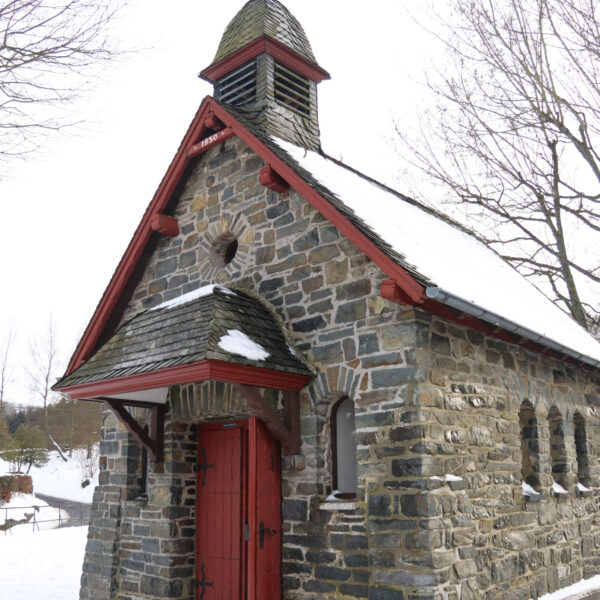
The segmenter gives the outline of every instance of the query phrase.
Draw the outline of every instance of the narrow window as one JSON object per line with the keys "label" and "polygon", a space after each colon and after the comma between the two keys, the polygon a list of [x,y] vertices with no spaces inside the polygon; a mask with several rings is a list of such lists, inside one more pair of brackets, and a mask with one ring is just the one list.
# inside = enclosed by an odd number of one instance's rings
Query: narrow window
{"label": "narrow window", "polygon": [[587,437],[584,417],[577,411],[574,416],[574,436],[578,473],[578,478],[579,488],[582,489],[581,485],[586,488],[590,486],[589,467],[589,461]]}
{"label": "narrow window", "polygon": [[[141,446],[141,472],[139,482],[139,488],[140,492],[136,500],[147,500],[148,496],[147,482],[148,476],[148,451],[145,446]],[[144,431],[147,435],[149,431],[148,425],[144,425]]]}
{"label": "narrow window", "polygon": [[356,497],[357,481],[356,442],[355,419],[354,403],[350,398],[344,398],[333,407],[331,424],[332,438],[332,463],[334,495],[342,500]]}
{"label": "narrow window", "polygon": [[521,440],[522,466],[521,470],[524,487],[524,491],[527,491],[527,485],[534,491],[540,487],[539,472],[539,454],[538,425],[533,406],[529,401],[525,400],[521,405],[519,416],[521,432]]}
{"label": "narrow window", "polygon": [[[552,466],[552,475],[554,482],[558,484],[566,492],[567,483],[568,465],[566,455],[563,420],[561,413],[556,407],[551,407],[548,417],[550,438],[550,447]],[[563,492],[555,487],[555,492]]]}

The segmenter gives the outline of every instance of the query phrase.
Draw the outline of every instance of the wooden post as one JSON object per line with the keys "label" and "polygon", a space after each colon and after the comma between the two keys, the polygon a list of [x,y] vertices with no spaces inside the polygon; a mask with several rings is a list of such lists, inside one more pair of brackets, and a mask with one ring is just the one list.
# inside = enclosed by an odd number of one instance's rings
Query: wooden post
{"label": "wooden post", "polygon": [[241,384],[235,384],[242,396],[247,400],[249,406],[253,409],[269,430],[282,444],[284,455],[292,455],[299,453],[300,443],[299,397],[299,392],[284,391],[284,400],[285,422],[269,407],[260,393],[258,388]]}

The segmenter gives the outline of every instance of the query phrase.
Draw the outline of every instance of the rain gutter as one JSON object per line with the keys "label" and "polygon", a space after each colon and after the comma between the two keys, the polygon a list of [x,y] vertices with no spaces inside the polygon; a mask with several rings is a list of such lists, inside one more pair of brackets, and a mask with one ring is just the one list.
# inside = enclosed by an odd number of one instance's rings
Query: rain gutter
{"label": "rain gutter", "polygon": [[546,336],[524,327],[497,314],[484,309],[469,301],[454,295],[438,287],[429,287],[425,290],[428,298],[477,318],[524,338],[544,346],[582,362],[600,369],[600,361],[597,360],[573,350],[557,342]]}

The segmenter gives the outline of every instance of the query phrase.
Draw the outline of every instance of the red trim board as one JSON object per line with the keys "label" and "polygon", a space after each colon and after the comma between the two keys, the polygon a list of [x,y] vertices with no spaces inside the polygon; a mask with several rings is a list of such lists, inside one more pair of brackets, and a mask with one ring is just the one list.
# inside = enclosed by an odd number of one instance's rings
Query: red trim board
{"label": "red trim board", "polygon": [[230,55],[204,69],[198,76],[212,83],[227,73],[240,66],[262,53],[269,53],[280,62],[311,80],[318,83],[326,79],[330,79],[329,73],[317,65],[302,57],[280,42],[266,35],[264,35]]}
{"label": "red trim board", "polygon": [[267,388],[295,391],[299,391],[313,378],[307,375],[302,375],[217,360],[208,359],[199,362],[162,369],[151,372],[80,384],[57,389],[75,399],[88,399],[156,388],[208,380],[214,380]]}

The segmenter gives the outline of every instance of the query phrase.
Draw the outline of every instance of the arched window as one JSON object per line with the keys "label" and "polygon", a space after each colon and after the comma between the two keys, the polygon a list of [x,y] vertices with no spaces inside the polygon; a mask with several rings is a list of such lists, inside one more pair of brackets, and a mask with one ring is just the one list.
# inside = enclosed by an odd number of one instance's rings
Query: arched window
{"label": "arched window", "polygon": [[521,405],[519,415],[521,435],[522,466],[521,470],[523,482],[535,490],[540,487],[539,472],[539,454],[538,425],[533,406],[529,401],[525,400]]}
{"label": "arched window", "polygon": [[568,484],[567,480],[568,476],[568,465],[565,446],[563,420],[561,413],[556,407],[551,407],[548,417],[550,440],[550,449],[552,465],[552,475],[554,482],[558,483],[562,488],[566,488]]}
{"label": "arched window", "polygon": [[588,447],[585,420],[583,416],[578,412],[576,412],[573,419],[574,423],[574,436],[578,473],[578,483],[587,488],[590,484]]}
{"label": "arched window", "polygon": [[347,499],[356,497],[357,481],[356,440],[354,402],[349,398],[343,398],[333,407],[331,419],[332,445],[332,465],[334,496],[341,499]]}

